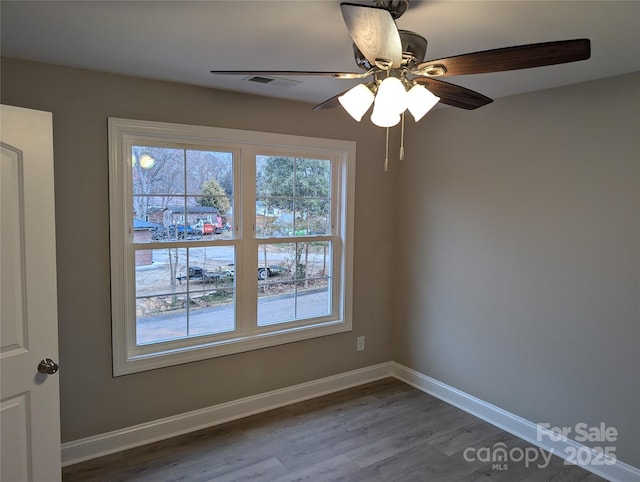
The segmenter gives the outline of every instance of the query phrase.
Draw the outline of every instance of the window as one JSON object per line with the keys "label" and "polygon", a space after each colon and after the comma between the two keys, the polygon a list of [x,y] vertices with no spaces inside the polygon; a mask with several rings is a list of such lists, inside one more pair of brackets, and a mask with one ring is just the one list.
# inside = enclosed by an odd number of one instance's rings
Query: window
{"label": "window", "polygon": [[111,118],[109,122],[112,323],[115,376],[351,330],[351,272],[355,146],[353,142]]}

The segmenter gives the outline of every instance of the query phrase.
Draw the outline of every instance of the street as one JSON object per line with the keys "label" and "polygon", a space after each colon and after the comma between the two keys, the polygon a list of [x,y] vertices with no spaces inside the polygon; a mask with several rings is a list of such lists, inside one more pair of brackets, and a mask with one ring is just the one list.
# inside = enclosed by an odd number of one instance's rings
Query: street
{"label": "street", "polygon": [[[137,322],[137,344],[139,345],[196,335],[223,333],[234,330],[234,306],[231,302],[217,306],[190,310],[187,324],[186,310],[182,309],[169,314],[138,317]],[[330,311],[330,297],[327,287],[298,292],[296,297],[293,293],[271,296],[263,296],[258,298],[258,326],[264,326],[281,322],[285,320],[292,320],[297,312],[297,319],[325,315]]]}

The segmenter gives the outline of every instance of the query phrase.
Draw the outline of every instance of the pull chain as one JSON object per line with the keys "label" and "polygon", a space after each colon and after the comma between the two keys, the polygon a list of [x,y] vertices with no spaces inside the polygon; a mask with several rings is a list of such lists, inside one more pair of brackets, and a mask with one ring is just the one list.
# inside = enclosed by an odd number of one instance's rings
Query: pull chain
{"label": "pull chain", "polygon": [[388,166],[389,138],[389,127],[387,127],[386,130],[386,146],[385,157],[384,168],[384,172],[388,172]]}
{"label": "pull chain", "polygon": [[404,134],[405,116],[405,112],[402,112],[401,117],[401,143],[399,155],[399,160],[404,160]]}

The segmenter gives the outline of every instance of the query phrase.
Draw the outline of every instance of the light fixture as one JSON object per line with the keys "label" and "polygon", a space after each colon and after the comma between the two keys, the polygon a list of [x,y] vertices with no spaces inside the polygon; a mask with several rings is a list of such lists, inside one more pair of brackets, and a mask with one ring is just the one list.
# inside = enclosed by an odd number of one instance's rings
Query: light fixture
{"label": "light fixture", "polygon": [[431,93],[425,86],[407,79],[404,75],[391,75],[391,71],[387,71],[386,76],[381,82],[377,77],[375,83],[367,84],[359,84],[338,97],[338,101],[358,123],[373,104],[373,109],[370,120],[373,124],[380,127],[387,128],[387,144],[385,162],[385,170],[387,170],[388,162],[388,152],[389,134],[388,129],[402,122],[400,160],[404,158],[404,114],[407,109],[418,123],[438,102],[440,98]]}
{"label": "light fixture", "polygon": [[368,88],[366,84],[359,84],[354,87],[338,98],[338,100],[345,109],[358,123],[374,101],[374,93]]}
{"label": "light fixture", "polygon": [[421,84],[411,84],[408,79],[389,76],[378,82],[377,89],[375,84],[359,84],[338,97],[338,101],[358,123],[374,103],[371,122],[380,127],[391,127],[396,125],[400,122],[402,114],[408,109],[413,116],[416,122],[422,119],[426,113],[434,107],[440,99]]}

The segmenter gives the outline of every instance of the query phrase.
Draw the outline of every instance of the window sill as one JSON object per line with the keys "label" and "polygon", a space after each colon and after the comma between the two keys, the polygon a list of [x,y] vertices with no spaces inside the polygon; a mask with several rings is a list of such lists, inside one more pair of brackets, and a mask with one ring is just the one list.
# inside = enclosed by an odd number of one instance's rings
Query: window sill
{"label": "window sill", "polygon": [[114,367],[114,376],[118,376],[187,363],[281,345],[294,342],[351,331],[352,325],[350,321],[334,321],[302,326],[292,328],[288,327],[277,330],[248,334],[206,343],[162,351],[157,349],[150,353],[128,353],[125,362]]}

